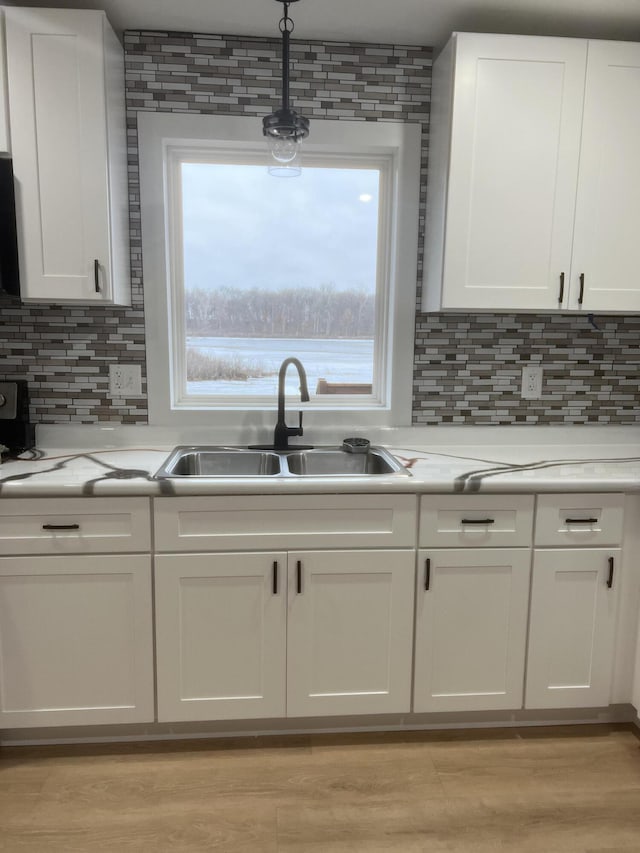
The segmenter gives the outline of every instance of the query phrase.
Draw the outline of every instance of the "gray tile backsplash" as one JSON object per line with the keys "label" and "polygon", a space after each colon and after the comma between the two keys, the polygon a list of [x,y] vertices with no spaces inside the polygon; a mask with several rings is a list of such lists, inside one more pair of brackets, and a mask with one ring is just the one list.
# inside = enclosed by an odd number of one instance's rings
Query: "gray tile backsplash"
{"label": "gray tile backsplash", "polygon": [[[0,353],[3,378],[29,378],[31,387],[33,420],[37,423],[147,423],[146,397],[112,401],[108,394],[109,363],[140,363],[144,372],[144,325],[136,117],[139,110],[239,114],[260,117],[274,109],[280,87],[278,40],[195,34],[138,31],[125,33],[133,300],[131,309],[57,306],[25,306],[9,298],[0,296]],[[509,424],[634,423],[639,413],[640,317],[596,317],[597,330],[583,317],[536,315],[416,315],[413,419],[415,424]],[[357,120],[404,120],[423,124],[421,232],[424,218],[432,50],[428,48],[296,41],[292,46],[292,103],[308,118],[330,117]],[[544,398],[539,401],[521,401],[519,394],[521,367],[527,361],[541,361],[545,371]]]}
{"label": "gray tile backsplash", "polygon": [[[469,316],[441,314],[417,315],[414,376],[413,422],[420,425],[435,424],[633,424],[640,413],[640,317],[595,316],[596,330],[586,316],[510,314]],[[544,372],[543,397],[539,400],[520,399],[522,365],[528,362],[542,363]]]}

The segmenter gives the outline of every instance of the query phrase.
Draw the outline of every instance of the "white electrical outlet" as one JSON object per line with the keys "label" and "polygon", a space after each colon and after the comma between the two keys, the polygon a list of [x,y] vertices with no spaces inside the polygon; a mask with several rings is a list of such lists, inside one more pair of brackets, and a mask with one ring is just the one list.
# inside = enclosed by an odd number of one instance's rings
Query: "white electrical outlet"
{"label": "white electrical outlet", "polygon": [[522,375],[521,398],[526,399],[540,399],[542,395],[543,368],[541,364],[534,363],[530,363],[522,366]]}
{"label": "white electrical outlet", "polygon": [[141,369],[140,365],[134,364],[109,364],[109,392],[111,397],[137,397],[142,395]]}

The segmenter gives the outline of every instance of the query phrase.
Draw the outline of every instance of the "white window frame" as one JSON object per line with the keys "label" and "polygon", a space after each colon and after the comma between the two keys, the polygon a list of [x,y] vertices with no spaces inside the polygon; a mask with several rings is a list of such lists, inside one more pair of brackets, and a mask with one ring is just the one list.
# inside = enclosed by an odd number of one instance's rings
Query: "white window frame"
{"label": "white window frame", "polygon": [[[184,358],[175,351],[173,330],[178,319],[172,309],[171,264],[182,263],[173,248],[174,238],[167,209],[172,169],[172,152],[235,147],[248,151],[266,150],[258,118],[141,112],[138,116],[143,262],[149,420],[151,425],[174,426],[211,426],[231,428],[246,426],[248,418],[253,428],[273,428],[277,403],[275,389],[273,399],[249,398],[246,402],[212,401],[211,397],[174,403],[171,385],[172,360]],[[391,158],[391,222],[382,225],[389,230],[388,251],[384,262],[388,285],[379,316],[387,326],[387,346],[382,351],[386,364],[376,366],[386,376],[387,392],[384,402],[367,397],[366,402],[355,395],[337,400],[314,400],[306,405],[289,398],[288,405],[305,411],[305,436],[312,427],[354,428],[408,426],[411,422],[414,329],[416,301],[420,151],[420,125],[407,123],[313,120],[312,134],[304,146],[305,152],[347,157],[355,152],[374,158]],[[291,355],[296,355],[294,340]]]}

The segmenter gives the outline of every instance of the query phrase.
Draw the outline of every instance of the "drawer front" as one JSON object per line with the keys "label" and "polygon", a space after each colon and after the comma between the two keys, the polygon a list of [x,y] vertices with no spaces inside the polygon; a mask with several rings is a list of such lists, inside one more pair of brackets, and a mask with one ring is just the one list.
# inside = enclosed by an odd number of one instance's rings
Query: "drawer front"
{"label": "drawer front", "polygon": [[425,496],[421,498],[419,543],[421,547],[526,547],[531,545],[534,500],[533,496],[524,495],[474,496]]}
{"label": "drawer front", "polygon": [[0,555],[132,552],[150,550],[150,515],[149,500],[145,498],[120,499],[110,498],[88,498],[4,500],[0,500]]}
{"label": "drawer front", "polygon": [[391,496],[375,495],[333,495],[226,497],[161,498],[154,500],[155,547],[157,551],[187,551],[315,548],[334,547],[380,547],[415,546],[416,497],[412,495]]}
{"label": "drawer front", "polygon": [[617,494],[550,494],[538,496],[534,541],[536,546],[596,546],[619,545],[622,540],[624,509],[624,496]]}

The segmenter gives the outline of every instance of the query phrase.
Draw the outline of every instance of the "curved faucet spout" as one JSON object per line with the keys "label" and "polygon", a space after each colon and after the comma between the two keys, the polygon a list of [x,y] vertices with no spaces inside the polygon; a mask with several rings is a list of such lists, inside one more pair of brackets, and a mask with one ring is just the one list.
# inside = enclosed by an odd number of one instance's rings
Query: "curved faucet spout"
{"label": "curved faucet spout", "polygon": [[278,383],[278,413],[277,422],[274,433],[274,448],[279,450],[288,449],[288,436],[303,435],[302,420],[302,412],[299,412],[299,427],[287,427],[285,420],[285,380],[287,369],[293,363],[299,375],[301,401],[306,403],[310,399],[308,390],[306,372],[301,362],[296,357],[288,357],[282,363],[279,370]]}

